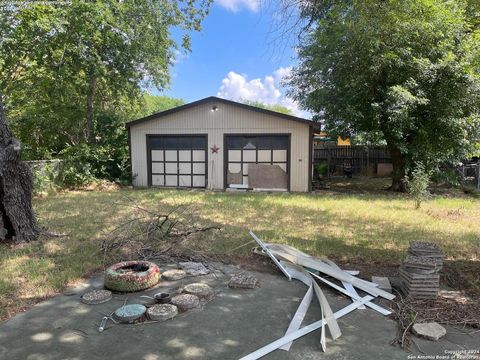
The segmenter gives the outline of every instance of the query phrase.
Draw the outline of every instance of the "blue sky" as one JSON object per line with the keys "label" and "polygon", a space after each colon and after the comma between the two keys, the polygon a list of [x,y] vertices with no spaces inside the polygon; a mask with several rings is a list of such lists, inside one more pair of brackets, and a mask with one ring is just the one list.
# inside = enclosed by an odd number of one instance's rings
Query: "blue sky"
{"label": "blue sky", "polygon": [[172,78],[170,88],[160,94],[184,99],[187,103],[212,95],[234,100],[254,100],[272,104],[281,104],[288,107],[298,115],[303,115],[295,102],[285,96],[285,90],[280,80],[289,73],[290,68],[294,63],[294,51],[291,40],[279,38],[279,33],[272,33],[272,20],[275,15],[274,8],[261,6],[258,0],[216,0],[211,7],[210,13],[204,21],[202,32],[192,34],[192,52],[185,55],[181,53],[177,56],[176,63],[172,70]]}

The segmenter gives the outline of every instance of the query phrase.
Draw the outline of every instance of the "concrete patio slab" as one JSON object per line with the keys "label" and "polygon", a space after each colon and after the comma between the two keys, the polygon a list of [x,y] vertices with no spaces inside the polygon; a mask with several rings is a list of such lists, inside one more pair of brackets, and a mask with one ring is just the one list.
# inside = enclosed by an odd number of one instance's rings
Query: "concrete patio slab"
{"label": "concrete patio slab", "polygon": [[[94,277],[83,285],[41,303],[24,313],[18,315],[0,325],[0,360],[45,360],[68,359],[74,360],[116,359],[166,360],[187,359],[237,359],[275,340],[283,335],[307,288],[298,281],[289,281],[281,275],[252,272],[259,280],[260,287],[250,290],[229,289],[227,284],[231,274],[240,271],[236,267],[217,264],[222,273],[187,278],[177,281],[161,281],[159,286],[144,292],[132,294],[114,294],[112,301],[97,305],[82,304],[79,297],[86,291],[103,286],[102,277]],[[327,341],[327,353],[321,353],[318,330],[296,341],[289,352],[277,350],[264,359],[407,359],[410,354],[389,344],[396,335],[396,325],[394,321],[371,310],[357,310],[338,321],[344,336],[335,341]],[[180,315],[166,322],[131,325],[115,325],[110,322],[103,334],[97,331],[103,313],[109,314],[125,303],[135,303],[141,295],[152,295],[160,291],[168,292],[193,282],[203,282],[211,286],[216,293],[215,297],[200,310]],[[334,312],[349,304],[349,300],[323,287]],[[313,304],[306,317],[306,325],[319,319],[320,311],[317,304]],[[435,349],[442,353],[444,347],[455,349],[450,343],[443,343],[441,339]],[[172,267],[160,264],[162,271]],[[470,338],[479,343],[479,336]],[[422,344],[425,348],[432,344]]]}

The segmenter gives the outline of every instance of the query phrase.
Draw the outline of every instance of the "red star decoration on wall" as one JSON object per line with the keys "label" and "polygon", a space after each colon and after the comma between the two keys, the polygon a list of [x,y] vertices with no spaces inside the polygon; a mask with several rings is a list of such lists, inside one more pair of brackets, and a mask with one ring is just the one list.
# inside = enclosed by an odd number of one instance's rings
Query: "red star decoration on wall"
{"label": "red star decoration on wall", "polygon": [[218,145],[214,145],[210,148],[213,155],[214,154],[215,154],[219,152],[220,148],[218,147],[216,146]]}

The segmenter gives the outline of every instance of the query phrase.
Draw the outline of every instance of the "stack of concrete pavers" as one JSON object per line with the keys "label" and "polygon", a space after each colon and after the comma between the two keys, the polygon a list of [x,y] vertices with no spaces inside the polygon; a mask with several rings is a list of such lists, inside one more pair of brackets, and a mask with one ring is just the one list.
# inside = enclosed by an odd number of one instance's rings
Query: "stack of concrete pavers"
{"label": "stack of concrete pavers", "polygon": [[429,242],[411,241],[408,253],[399,271],[403,291],[412,298],[419,299],[425,299],[436,298],[439,290],[439,283],[440,277],[439,273],[443,264],[443,256],[441,251],[435,243]]}
{"label": "stack of concrete pavers", "polygon": [[412,255],[431,259],[435,259],[437,266],[441,268],[443,265],[443,253],[435,242],[431,242],[411,241],[409,246],[408,253]]}

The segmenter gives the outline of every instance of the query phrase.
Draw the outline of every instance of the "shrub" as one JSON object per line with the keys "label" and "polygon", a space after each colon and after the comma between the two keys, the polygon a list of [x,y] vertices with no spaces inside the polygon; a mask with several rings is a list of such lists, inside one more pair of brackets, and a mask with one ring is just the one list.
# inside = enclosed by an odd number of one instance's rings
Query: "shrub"
{"label": "shrub", "polygon": [[428,189],[429,181],[430,183],[431,172],[427,171],[424,165],[420,162],[416,162],[414,168],[411,172],[410,176],[405,176],[404,181],[406,185],[407,191],[414,200],[416,209],[420,208],[422,202],[427,199],[430,195]]}
{"label": "shrub", "polygon": [[27,162],[30,167],[33,177],[33,191],[34,195],[40,195],[55,192],[59,187],[59,174],[62,164],[61,160],[40,160],[38,161],[31,161]]}
{"label": "shrub", "polygon": [[328,168],[328,164],[324,162],[320,163],[316,163],[314,166],[314,177],[317,178],[327,176]]}
{"label": "shrub", "polygon": [[95,145],[81,144],[69,147],[62,151],[63,165],[59,177],[59,182],[65,187],[74,188],[88,185],[98,180],[103,179],[123,184],[131,182],[128,159],[125,155],[126,151],[120,148],[122,146]]}

